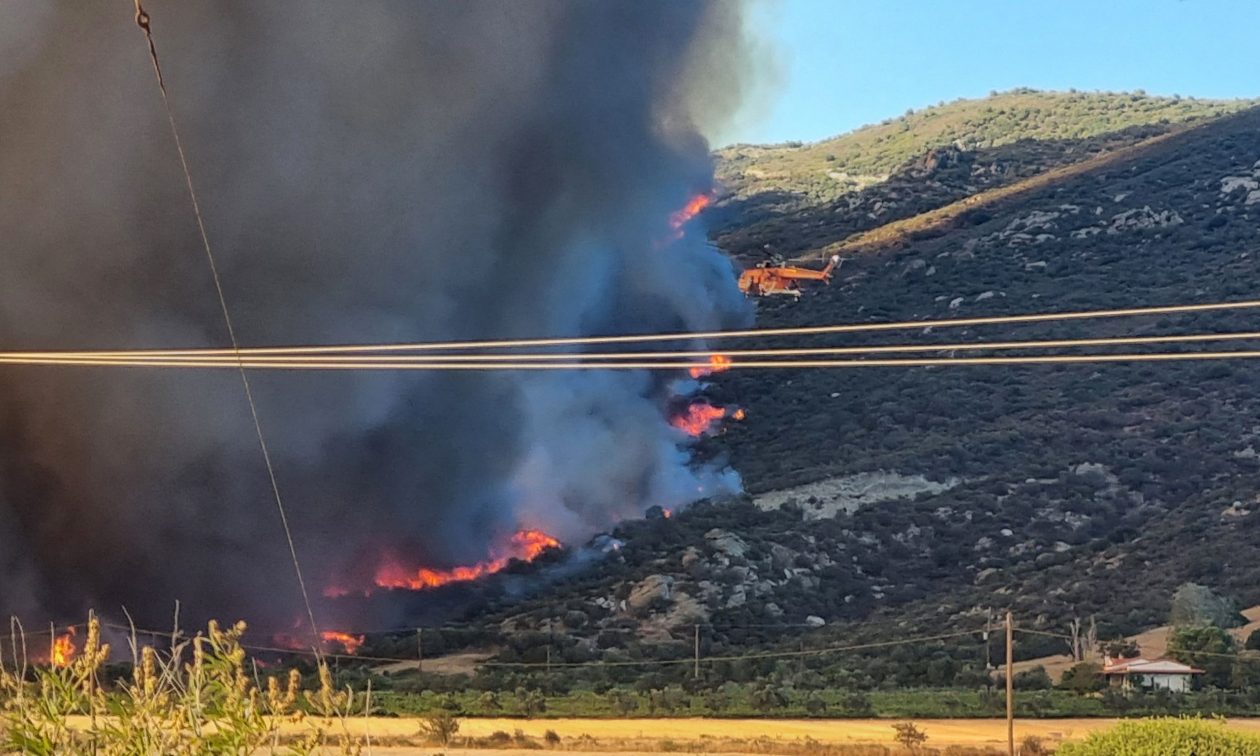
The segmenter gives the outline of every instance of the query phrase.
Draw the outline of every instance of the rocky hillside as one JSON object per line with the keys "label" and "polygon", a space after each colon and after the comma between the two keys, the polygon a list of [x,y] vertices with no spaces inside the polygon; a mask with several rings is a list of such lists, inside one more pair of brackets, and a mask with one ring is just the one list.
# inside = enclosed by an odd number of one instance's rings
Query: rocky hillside
{"label": "rocky hillside", "polygon": [[[926,480],[912,500],[886,495],[835,507],[828,494],[796,497],[805,514],[803,532],[816,532],[809,510],[833,512],[866,551],[849,549],[882,614],[918,617],[917,624],[960,622],[984,605],[1008,605],[1051,622],[1077,612],[1098,612],[1117,632],[1160,623],[1175,584],[1190,579],[1218,586],[1255,604],[1260,540],[1253,532],[1260,491],[1253,367],[1248,361],[1199,364],[873,369],[722,376],[713,399],[745,405],[749,419],[713,443],[731,458],[754,495],[823,483],[834,489],[877,473]],[[948,230],[855,257],[837,285],[808,294],[801,302],[762,301],[758,320],[765,327],[851,321],[907,320],[1250,298],[1260,253],[1260,110],[1248,110],[1186,130],[1139,154],[962,216]],[[1074,337],[1131,333],[1255,329],[1255,315],[1216,314],[1199,317],[895,335],[903,340]]]}
{"label": "rocky hillside", "polygon": [[907,113],[855,131],[810,144],[736,145],[718,150],[718,179],[734,196],[744,199],[772,193],[800,205],[821,204],[885,180],[909,161],[918,158],[936,147],[954,146],[973,153],[1018,143],[1082,142],[1139,127],[1164,130],[1178,124],[1220,116],[1256,104],[1260,101],[1222,101],[1175,97],[1152,97],[1143,93],[1053,92],[1019,89],[976,100],[959,100]]}
{"label": "rocky hillside", "polygon": [[[1010,366],[729,372],[713,376],[709,400],[744,407],[748,418],[707,442],[703,453],[728,458],[744,479],[749,496],[623,526],[620,550],[559,584],[542,600],[503,603],[487,597],[482,615],[515,630],[539,630],[571,660],[688,654],[692,624],[703,625],[705,653],[810,642],[979,627],[992,609],[1013,608],[1025,623],[1061,631],[1070,617],[1095,613],[1104,639],[1163,624],[1174,587],[1193,580],[1250,605],[1260,603],[1260,408],[1251,361],[1190,363]],[[855,253],[833,285],[812,290],[799,301],[767,299],[757,303],[762,327],[915,320],[1255,298],[1252,284],[1260,274],[1260,108],[1214,117],[1127,152],[1152,133],[1118,132],[1073,139],[930,148],[885,181],[853,193],[842,202],[776,211],[761,207],[742,227],[728,214],[718,240],[737,239],[749,250],[770,242],[809,253],[880,221],[879,205],[898,217],[1003,178],[1002,164],[1018,175],[1093,153],[1114,156],[969,209],[930,231]],[[921,343],[1259,329],[1255,314],[1238,313],[886,334],[879,341]],[[962,649],[936,667],[942,679],[928,679],[932,665],[893,665],[872,656],[858,672],[842,665],[829,672],[912,684],[949,682],[975,667],[975,650]],[[1058,641],[1022,639],[1020,656],[1056,653]],[[504,658],[530,658],[531,649],[516,644]],[[852,335],[828,344],[875,343]]]}

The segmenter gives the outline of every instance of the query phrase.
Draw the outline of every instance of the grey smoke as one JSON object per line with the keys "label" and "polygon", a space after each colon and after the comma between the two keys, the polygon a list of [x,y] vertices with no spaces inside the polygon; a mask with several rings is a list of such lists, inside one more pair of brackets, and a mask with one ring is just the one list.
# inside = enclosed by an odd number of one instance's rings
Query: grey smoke
{"label": "grey smoke", "polygon": [[[749,316],[728,262],[695,229],[669,245],[668,215],[713,179],[702,126],[723,122],[738,100],[742,76],[740,4],[664,0],[309,3],[292,0],[147,3],[239,334],[245,344],[376,342],[709,329],[745,324]],[[369,574],[382,547],[437,566],[480,560],[491,542],[522,525],[547,527],[563,539],[580,540],[654,504],[672,508],[738,484],[729,471],[696,467],[665,416],[669,387],[662,376],[644,374],[365,374],[255,373],[259,405],[312,588]],[[177,598],[192,616],[249,617],[279,624],[299,615],[296,589],[236,374],[8,367],[0,373],[0,611],[72,616],[90,605],[109,612],[124,604],[144,622],[164,621]],[[131,348],[223,345],[226,337],[141,38],[127,2],[0,1],[0,343],[5,348]]]}

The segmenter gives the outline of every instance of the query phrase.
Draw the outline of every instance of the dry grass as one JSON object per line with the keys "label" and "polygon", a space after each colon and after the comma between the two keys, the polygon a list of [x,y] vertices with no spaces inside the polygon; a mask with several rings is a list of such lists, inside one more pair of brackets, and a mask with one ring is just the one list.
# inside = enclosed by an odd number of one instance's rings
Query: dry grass
{"label": "dry grass", "polygon": [[300,754],[334,751],[345,754],[359,754],[367,740],[345,727],[351,711],[368,711],[352,691],[335,689],[328,666],[319,665],[319,686],[304,692],[297,671],[263,680],[239,643],[246,629],[243,622],[226,629],[211,621],[207,634],[184,640],[173,639],[169,650],[140,645],[134,633],[130,639],[132,677],[115,682],[108,690],[102,683],[101,669],[111,650],[101,642],[99,621],[90,616],[83,648],[66,664],[33,667],[28,661],[25,637],[17,628],[11,647],[12,667],[0,665],[0,751],[12,753],[120,756],[135,754],[250,754],[264,751]]}
{"label": "dry grass", "polygon": [[[654,752],[665,751],[799,754],[832,752],[845,753],[841,749],[874,746],[894,748],[892,719],[809,720],[676,718],[664,719],[606,719],[572,718],[558,719],[462,718],[458,736],[476,741],[490,738],[496,733],[519,733],[540,745],[548,729],[561,736],[564,751],[621,752],[633,751]],[[917,726],[929,735],[928,746],[934,748],[1004,749],[1006,741],[1006,722],[1000,719],[915,719]],[[1016,720],[1016,740],[1032,735],[1050,744],[1083,739],[1092,732],[1109,730],[1121,719],[1070,719]],[[417,746],[421,720],[412,718],[386,719],[349,719],[346,724],[350,733],[361,736],[370,732],[374,742],[391,742],[400,746],[408,739]],[[1231,729],[1260,734],[1260,719],[1232,719],[1228,724]]]}
{"label": "dry grass", "polygon": [[936,209],[865,231],[796,258],[802,261],[825,259],[835,254],[842,255],[877,250],[903,243],[917,237],[942,232],[951,227],[966,213],[1019,197],[1095,170],[1119,165],[1140,158],[1167,141],[1201,127],[1203,123],[1178,128],[1135,144],[1074,163],[1049,170],[1024,180],[978,193]]}

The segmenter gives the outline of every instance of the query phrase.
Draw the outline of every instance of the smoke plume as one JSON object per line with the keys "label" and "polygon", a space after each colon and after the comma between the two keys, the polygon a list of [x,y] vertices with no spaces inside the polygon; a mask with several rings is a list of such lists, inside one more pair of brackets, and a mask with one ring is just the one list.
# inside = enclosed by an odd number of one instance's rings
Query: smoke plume
{"label": "smoke plume", "polygon": [[[741,18],[738,3],[668,0],[307,3],[296,0],[151,0],[148,9],[236,326],[244,345],[381,342],[712,329],[746,323],[748,315],[728,262],[694,228],[675,240],[668,216],[713,181],[704,128],[728,118],[740,91]],[[259,408],[311,588],[370,573],[384,551],[438,567],[474,562],[518,527],[539,527],[566,541],[582,539],[656,503],[671,509],[736,484],[727,470],[697,468],[665,415],[669,389],[661,375],[642,373],[254,373]],[[6,367],[0,375],[0,611],[72,616],[91,605],[108,612],[125,605],[142,623],[164,621],[177,598],[190,615],[286,622],[301,614],[291,566],[237,376],[232,372]],[[8,0],[0,9],[0,342],[7,349],[81,349],[222,346],[227,338],[140,32],[126,2]]]}

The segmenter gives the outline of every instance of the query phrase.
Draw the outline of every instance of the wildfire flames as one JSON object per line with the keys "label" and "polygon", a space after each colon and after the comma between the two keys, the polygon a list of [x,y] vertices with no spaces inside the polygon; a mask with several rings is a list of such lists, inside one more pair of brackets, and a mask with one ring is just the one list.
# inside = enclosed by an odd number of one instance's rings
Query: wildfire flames
{"label": "wildfire flames", "polygon": [[709,365],[702,367],[693,367],[688,370],[693,379],[699,379],[699,378],[730,369],[732,362],[731,358],[725,355],[719,354],[712,354],[709,358]]}
{"label": "wildfire flames", "polygon": [[733,409],[715,406],[703,401],[698,401],[689,405],[684,413],[676,415],[670,419],[670,424],[693,437],[698,437],[712,431],[717,423],[724,418],[729,417],[736,420],[743,420],[745,416],[744,410],[739,408]]}
{"label": "wildfire flames", "polygon": [[711,193],[702,193],[694,196],[680,209],[671,214],[669,221],[670,225],[675,231],[679,231],[691,220],[712,203],[713,199]]}
{"label": "wildfire flames", "polygon": [[51,652],[51,662],[54,666],[61,667],[67,667],[73,659],[77,651],[73,639],[76,633],[75,627],[71,626],[65,634],[56,637],[53,642]]}
{"label": "wildfire flames", "polygon": [[532,561],[549,549],[560,547],[560,542],[546,533],[536,530],[521,530],[514,534],[506,544],[494,552],[491,558],[473,565],[444,569],[421,568],[410,570],[397,561],[389,561],[377,569],[374,582],[378,587],[417,590],[433,588],[452,583],[471,581],[502,570],[513,560]]}
{"label": "wildfire flames", "polygon": [[362,645],[364,641],[364,635],[353,635],[336,631],[321,631],[321,637],[323,641],[339,644],[347,654],[354,655]]}

